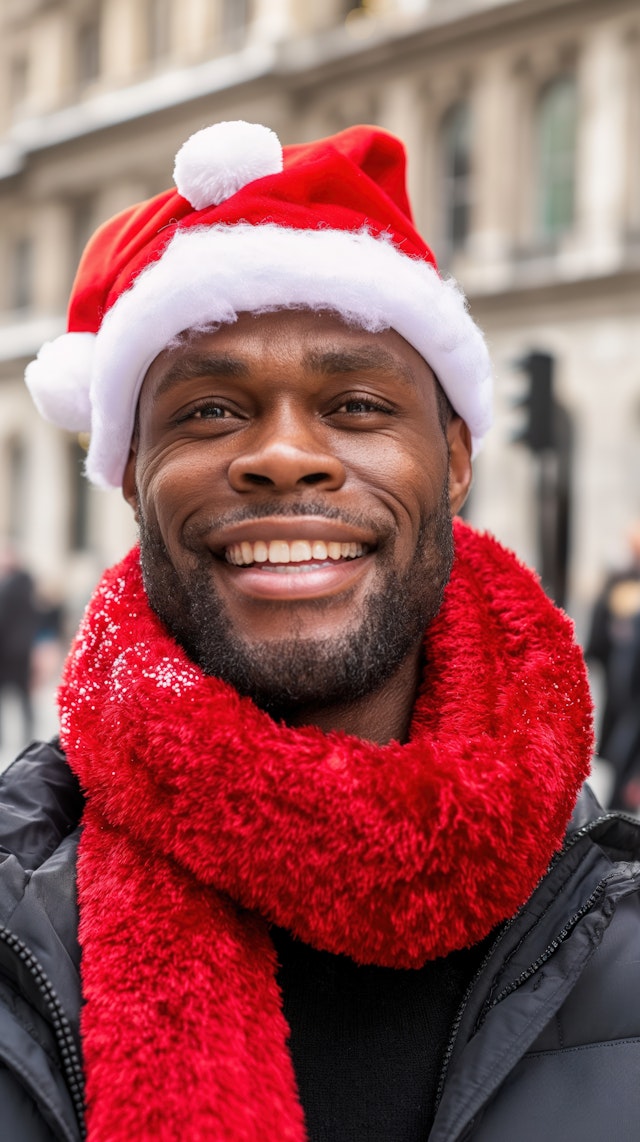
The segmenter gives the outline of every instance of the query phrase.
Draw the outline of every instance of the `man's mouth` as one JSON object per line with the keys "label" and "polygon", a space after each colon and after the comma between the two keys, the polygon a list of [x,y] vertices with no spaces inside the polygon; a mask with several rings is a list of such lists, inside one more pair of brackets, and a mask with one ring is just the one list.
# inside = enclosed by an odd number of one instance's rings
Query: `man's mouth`
{"label": "man's mouth", "polygon": [[286,539],[258,540],[254,542],[244,541],[232,544],[225,548],[224,557],[227,562],[235,566],[244,567],[257,566],[264,571],[291,573],[310,571],[329,565],[360,558],[370,550],[366,544],[358,542],[347,542],[329,541],[311,539]]}

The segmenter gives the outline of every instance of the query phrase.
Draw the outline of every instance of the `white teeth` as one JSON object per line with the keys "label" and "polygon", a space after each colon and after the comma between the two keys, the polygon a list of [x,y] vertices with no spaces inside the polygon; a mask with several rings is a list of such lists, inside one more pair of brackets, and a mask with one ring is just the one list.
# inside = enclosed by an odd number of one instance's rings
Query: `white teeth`
{"label": "white teeth", "polygon": [[297,540],[292,543],[290,549],[290,562],[301,562],[311,560],[312,554],[311,544],[303,540]]}
{"label": "white teeth", "polygon": [[274,565],[322,563],[344,559],[354,559],[363,555],[369,549],[364,545],[354,542],[292,540],[272,540],[268,544],[262,540],[252,543],[245,541],[230,545],[225,552],[226,561],[237,566],[246,566],[254,563]]}
{"label": "white teeth", "polygon": [[268,559],[269,563],[276,564],[289,563],[291,559],[289,544],[285,541],[275,540],[269,543],[268,554]]}

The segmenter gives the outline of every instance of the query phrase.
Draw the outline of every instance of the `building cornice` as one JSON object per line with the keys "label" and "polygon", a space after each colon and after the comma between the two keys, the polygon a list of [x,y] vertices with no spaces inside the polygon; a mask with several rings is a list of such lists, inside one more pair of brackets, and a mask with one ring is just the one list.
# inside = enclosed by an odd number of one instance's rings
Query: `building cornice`
{"label": "building cornice", "polygon": [[640,295],[640,268],[620,269],[610,274],[570,280],[549,280],[534,286],[513,286],[508,289],[485,292],[466,291],[473,317],[481,323],[490,318],[492,325],[499,325],[502,317],[508,324],[513,317],[521,326],[524,312],[534,320],[541,311],[550,311],[561,321],[561,315],[575,307],[580,317],[584,319],[592,302],[599,314],[609,307],[618,317],[625,313],[637,315]]}
{"label": "building cornice", "polygon": [[361,77],[366,71],[379,75],[381,69],[401,69],[429,53],[463,45],[472,45],[475,53],[484,39],[491,43],[511,41],[515,32],[526,34],[538,23],[548,35],[551,20],[562,22],[569,15],[578,29],[592,16],[612,18],[617,12],[637,13],[634,0],[607,0],[607,12],[603,13],[602,0],[432,0],[432,4],[424,13],[400,20],[396,14],[369,20],[365,17],[361,22],[365,27],[370,22],[371,28],[367,37],[356,42],[340,28],[330,30],[322,35],[287,41],[281,45],[278,62],[280,76],[289,79],[292,91],[305,92],[335,79]]}
{"label": "building cornice", "polygon": [[243,51],[205,62],[196,66],[170,69],[137,83],[96,93],[84,100],[46,114],[26,118],[15,124],[0,143],[0,180],[11,177],[20,172],[28,155],[53,148],[124,124],[134,122],[230,89],[237,90],[255,81],[274,74],[276,70],[276,50],[272,44],[249,44]]}
{"label": "building cornice", "polygon": [[65,331],[66,325],[64,313],[56,315],[24,317],[11,323],[0,326],[0,363],[9,362],[28,361],[34,357],[44,342],[55,338]]}
{"label": "building cornice", "polygon": [[[126,124],[133,124],[176,107],[188,105],[221,93],[241,94],[242,89],[263,80],[294,96],[310,94],[314,88],[339,80],[400,68],[432,51],[467,42],[477,47],[483,38],[496,35],[508,40],[515,28],[525,29],[538,22],[548,25],[549,17],[559,20],[569,15],[603,14],[600,0],[436,0],[424,13],[401,19],[363,17],[354,26],[362,25],[358,34],[340,26],[318,35],[293,38],[276,43],[251,42],[241,51],[191,66],[171,69],[134,84],[96,93],[65,108],[24,119],[13,126],[0,143],[0,181],[17,176],[25,166],[28,156]],[[632,8],[630,0],[607,0],[607,16]]]}

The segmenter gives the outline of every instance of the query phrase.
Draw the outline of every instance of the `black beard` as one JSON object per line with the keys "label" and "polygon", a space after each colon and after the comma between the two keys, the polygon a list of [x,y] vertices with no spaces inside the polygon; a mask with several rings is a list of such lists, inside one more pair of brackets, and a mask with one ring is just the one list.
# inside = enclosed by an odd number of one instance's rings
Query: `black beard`
{"label": "black beard", "polygon": [[[292,636],[265,643],[247,643],[233,627],[211,582],[211,553],[197,550],[198,565],[188,572],[178,572],[173,565],[157,525],[147,523],[139,506],[141,560],[145,589],[152,608],[187,654],[206,674],[219,677],[275,717],[284,719],[304,707],[343,706],[374,692],[394,675],[409,654],[420,644],[426,628],[438,612],[453,560],[453,535],[446,481],[438,508],[422,520],[412,562],[401,577],[381,560],[380,585],[366,600],[358,625],[335,637],[317,640]],[[320,505],[305,505],[303,514],[346,518]],[[287,603],[273,603],[282,607],[283,631],[290,622]],[[261,515],[280,514],[263,505]],[[322,599],[308,606],[327,604]],[[286,515],[297,514],[288,507]]]}

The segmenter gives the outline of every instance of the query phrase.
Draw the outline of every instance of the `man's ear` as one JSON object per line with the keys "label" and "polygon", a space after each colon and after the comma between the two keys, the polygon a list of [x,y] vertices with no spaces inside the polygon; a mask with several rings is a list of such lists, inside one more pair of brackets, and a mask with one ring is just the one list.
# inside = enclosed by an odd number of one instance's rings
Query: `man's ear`
{"label": "man's ear", "polygon": [[123,477],[122,488],[123,497],[132,509],[136,522],[138,522],[138,500],[135,476],[135,471],[137,452],[137,439],[135,436],[132,441],[130,450]]}
{"label": "man's ear", "polygon": [[447,437],[449,452],[449,496],[452,515],[457,514],[465,502],[471,486],[473,474],[472,470],[471,453],[472,449],[471,434],[464,420],[454,413],[450,418],[447,428]]}

